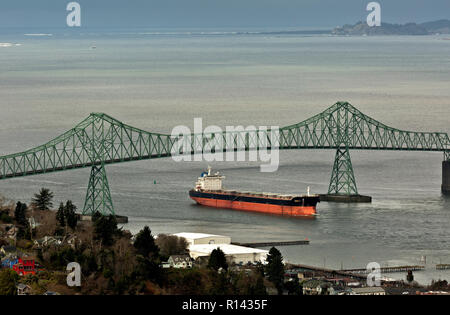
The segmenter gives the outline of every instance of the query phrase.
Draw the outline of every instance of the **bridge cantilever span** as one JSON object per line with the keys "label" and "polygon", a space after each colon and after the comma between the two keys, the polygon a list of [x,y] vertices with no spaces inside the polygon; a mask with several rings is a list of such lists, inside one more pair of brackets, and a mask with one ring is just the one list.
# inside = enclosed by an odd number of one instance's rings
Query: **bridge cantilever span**
{"label": "bridge cantilever span", "polygon": [[[443,192],[450,192],[450,141],[447,133],[405,131],[389,127],[365,115],[347,102],[339,102],[320,113],[300,123],[280,128],[278,145],[271,143],[270,130],[260,135],[237,131],[212,134],[193,134],[188,137],[148,132],[123,123],[103,113],[93,113],[72,129],[45,144],[23,152],[0,157],[0,179],[35,175],[88,167],[92,169],[83,213],[99,211],[104,214],[114,212],[104,168],[108,164],[167,157],[182,154],[193,154],[205,152],[221,152],[260,149],[262,136],[266,141],[265,147],[275,147],[279,145],[279,149],[333,149],[337,151],[328,193],[351,195],[358,194],[350,156],[350,150],[374,150],[429,151],[444,152],[445,156],[443,167]],[[180,141],[188,142],[188,147],[175,147]],[[237,143],[243,144],[238,148]]]}

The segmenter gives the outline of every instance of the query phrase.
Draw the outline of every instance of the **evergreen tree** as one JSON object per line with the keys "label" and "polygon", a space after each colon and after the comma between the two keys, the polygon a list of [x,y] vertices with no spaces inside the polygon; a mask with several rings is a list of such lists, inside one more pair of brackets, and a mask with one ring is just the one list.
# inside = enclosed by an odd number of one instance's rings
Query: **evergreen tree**
{"label": "evergreen tree", "polygon": [[64,208],[64,215],[67,226],[68,226],[73,230],[75,229],[78,221],[78,218],[76,212],[76,206],[71,202],[73,201],[68,200]]}
{"label": "evergreen tree", "polygon": [[267,293],[266,288],[264,284],[264,279],[262,276],[258,276],[256,283],[253,289],[253,295],[260,296],[267,295]]}
{"label": "evergreen tree", "polygon": [[157,245],[155,243],[154,237],[152,236],[151,231],[148,226],[145,226],[137,235],[134,242],[134,246],[136,249],[137,253],[145,257],[146,258],[150,257],[154,257],[155,258],[159,256],[159,249]]}
{"label": "evergreen tree", "polygon": [[19,202],[17,202],[15,212],[14,210],[14,215],[18,228],[17,239],[26,239],[31,240],[32,235],[32,231],[30,231],[30,227],[27,218],[26,219],[27,206],[26,204]]}
{"label": "evergreen tree", "polygon": [[282,294],[283,287],[284,281],[284,269],[283,258],[280,252],[274,247],[272,247],[269,252],[267,259],[268,265],[267,263],[266,270],[269,280],[274,284],[278,291],[278,294]]}
{"label": "evergreen tree", "polygon": [[211,272],[210,278],[211,286],[208,291],[208,294],[213,296],[220,295],[231,295],[233,292],[233,287],[230,281],[230,277],[229,277],[228,273],[221,273],[215,272],[211,270],[210,272]]}
{"label": "evergreen tree", "polygon": [[160,264],[160,260],[156,258],[149,258],[138,255],[136,261],[137,259],[137,264],[135,268],[133,273],[133,277],[137,278],[137,279],[154,281],[156,283],[161,284],[163,280],[163,276],[164,274]]}
{"label": "evergreen tree", "polygon": [[16,295],[17,293],[16,284],[18,280],[18,276],[16,272],[10,269],[4,269],[0,271],[0,295]]}
{"label": "evergreen tree", "polygon": [[408,270],[406,279],[408,279],[406,280],[410,283],[414,281],[414,276],[412,270]]}
{"label": "evergreen tree", "polygon": [[222,268],[227,271],[228,267],[228,266],[224,252],[218,247],[211,252],[208,263],[208,267],[213,269],[217,271],[221,268]]}
{"label": "evergreen tree", "polygon": [[288,294],[289,295],[302,295],[303,293],[302,287],[299,282],[298,278],[295,278],[294,280],[286,282],[285,285],[286,290],[287,288]]}
{"label": "evergreen tree", "polygon": [[49,191],[51,190],[45,188],[41,188],[40,192],[34,195],[34,197],[32,200],[32,205],[38,209],[41,210],[49,210],[53,205],[52,201],[53,199],[53,193]]}
{"label": "evergreen tree", "polygon": [[17,202],[15,211],[14,213],[15,219],[18,225],[20,225],[24,227],[27,226],[27,221],[26,217],[27,205],[18,201],[20,202]]}
{"label": "evergreen tree", "polygon": [[161,267],[160,260],[159,248],[156,244],[153,236],[149,227],[145,226],[136,236],[133,245],[138,255],[137,258],[137,264],[135,268],[133,273],[135,278],[145,281],[149,280],[158,284],[162,284],[163,278],[164,273]]}
{"label": "evergreen tree", "polygon": [[58,222],[61,227],[65,227],[66,223],[66,221],[64,213],[65,211],[64,204],[61,202],[57,212],[56,214],[56,218]]}
{"label": "evergreen tree", "polygon": [[101,240],[103,245],[108,246],[112,245],[114,242],[114,237],[120,233],[117,227],[117,222],[115,216],[111,215],[107,216],[104,216],[98,213],[99,214],[95,214],[92,218],[94,222],[94,238],[97,240]]}

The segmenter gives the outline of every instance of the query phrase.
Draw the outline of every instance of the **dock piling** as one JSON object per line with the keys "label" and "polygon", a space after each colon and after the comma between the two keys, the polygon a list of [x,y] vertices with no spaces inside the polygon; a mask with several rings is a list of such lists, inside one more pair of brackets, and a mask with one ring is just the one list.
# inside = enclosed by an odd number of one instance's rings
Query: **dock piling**
{"label": "dock piling", "polygon": [[446,195],[450,196],[450,160],[447,160],[442,162],[442,192],[445,196]]}

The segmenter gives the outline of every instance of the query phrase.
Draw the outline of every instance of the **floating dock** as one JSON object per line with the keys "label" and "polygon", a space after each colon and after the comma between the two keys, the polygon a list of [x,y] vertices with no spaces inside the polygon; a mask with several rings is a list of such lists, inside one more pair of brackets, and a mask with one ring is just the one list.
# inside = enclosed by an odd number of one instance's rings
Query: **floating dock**
{"label": "floating dock", "polygon": [[304,245],[309,245],[309,240],[300,240],[298,241],[287,241],[269,242],[249,243],[238,243],[234,242],[231,244],[235,245],[247,247],[256,248],[263,247],[282,246]]}
{"label": "floating dock", "polygon": [[368,196],[358,195],[352,195],[332,194],[320,194],[320,201],[323,202],[330,202],[351,203],[371,203],[372,201],[372,197]]}

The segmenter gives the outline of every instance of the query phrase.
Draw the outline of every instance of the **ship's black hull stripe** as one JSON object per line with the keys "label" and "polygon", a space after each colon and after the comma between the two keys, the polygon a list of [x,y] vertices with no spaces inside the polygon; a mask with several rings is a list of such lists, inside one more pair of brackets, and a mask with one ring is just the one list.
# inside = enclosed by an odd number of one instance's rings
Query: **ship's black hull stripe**
{"label": "ship's black hull stripe", "polygon": [[188,194],[192,197],[223,200],[239,202],[245,202],[265,204],[270,204],[284,206],[316,206],[319,201],[320,197],[313,196],[297,197],[293,199],[289,200],[283,200],[271,198],[254,197],[246,196],[219,194],[209,193],[192,190]]}

